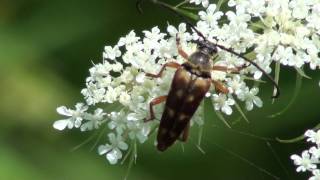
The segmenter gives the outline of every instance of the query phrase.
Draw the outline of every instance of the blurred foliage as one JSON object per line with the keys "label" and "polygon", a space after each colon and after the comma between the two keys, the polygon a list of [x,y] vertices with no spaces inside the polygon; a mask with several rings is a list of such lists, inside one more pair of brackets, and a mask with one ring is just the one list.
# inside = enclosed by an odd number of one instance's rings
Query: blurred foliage
{"label": "blurred foliage", "polygon": [[[119,38],[133,29],[139,34],[143,30],[157,25],[164,30],[167,22],[174,24],[180,20],[168,12],[147,3],[143,5],[144,14],[140,15],[135,8],[135,1],[85,0],[57,0],[53,1],[27,0],[1,0],[0,5],[0,105],[0,179],[20,180],[51,179],[59,180],[72,179],[84,180],[91,179],[123,179],[127,170],[127,164],[116,166],[109,165],[105,158],[90,150],[92,143],[75,151],[69,151],[90,136],[90,133],[80,133],[76,131],[58,132],[51,128],[53,121],[62,118],[55,113],[56,106],[63,105],[73,106],[76,102],[83,101],[79,90],[84,87],[85,78],[92,63],[100,61],[104,45],[114,45]],[[301,175],[296,174],[289,156],[305,148],[306,144],[281,144],[273,140],[276,137],[289,138],[301,135],[307,128],[311,128],[319,122],[319,108],[320,90],[318,86],[319,73],[306,72],[313,80],[304,79],[301,91],[295,103],[285,114],[271,119],[266,116],[277,112],[286,106],[293,94],[295,77],[295,72],[286,69],[281,71],[280,84],[283,95],[272,105],[270,97],[272,90],[270,85],[262,85],[265,104],[263,108],[247,113],[249,124],[242,120],[235,123],[230,130],[215,116],[209,104],[207,104],[206,122],[202,143],[203,154],[196,148],[198,128],[193,128],[190,140],[184,147],[183,152],[179,143],[165,153],[158,153],[151,142],[140,146],[137,163],[132,169],[129,179],[197,179],[274,179],[270,174],[283,179],[306,179]],[[240,115],[227,117],[230,122],[239,119]],[[271,146],[260,137],[269,137]]]}

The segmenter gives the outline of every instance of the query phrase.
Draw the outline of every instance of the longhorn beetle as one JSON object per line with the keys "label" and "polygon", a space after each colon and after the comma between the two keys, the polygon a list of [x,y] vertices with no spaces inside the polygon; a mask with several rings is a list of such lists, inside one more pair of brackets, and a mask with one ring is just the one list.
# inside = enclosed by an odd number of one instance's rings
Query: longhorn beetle
{"label": "longhorn beetle", "polygon": [[184,143],[187,139],[190,125],[190,121],[202,100],[203,100],[211,85],[213,83],[217,91],[226,94],[229,92],[222,82],[213,80],[211,77],[211,71],[219,71],[236,73],[248,66],[245,65],[241,67],[231,68],[220,66],[212,66],[211,58],[218,52],[218,48],[240,57],[254,66],[264,74],[274,85],[277,90],[276,94],[272,98],[278,97],[280,93],[278,85],[269,74],[268,74],[259,66],[254,62],[248,59],[244,56],[230,49],[216,43],[208,41],[203,34],[194,27],[191,23],[187,21],[188,26],[190,26],[192,30],[196,32],[200,38],[197,40],[192,41],[197,44],[197,50],[189,56],[183,49],[180,44],[180,40],[178,36],[176,38],[176,43],[179,55],[183,57],[186,61],[181,65],[173,61],[164,64],[158,74],[146,73],[146,76],[153,78],[157,78],[161,77],[166,67],[174,68],[177,69],[174,75],[168,95],[158,97],[152,100],[149,105],[150,111],[150,117],[145,119],[145,122],[155,119],[153,107],[154,106],[163,102],[166,101],[164,111],[161,118],[157,136],[157,149],[160,151],[164,151],[174,143],[179,137]]}

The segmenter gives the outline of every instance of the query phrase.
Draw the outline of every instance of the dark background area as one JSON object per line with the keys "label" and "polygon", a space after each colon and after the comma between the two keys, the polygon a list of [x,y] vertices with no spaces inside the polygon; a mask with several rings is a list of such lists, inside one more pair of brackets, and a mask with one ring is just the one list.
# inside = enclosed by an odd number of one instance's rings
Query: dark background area
{"label": "dark background area", "polygon": [[[75,151],[70,150],[87,139],[92,133],[79,133],[77,129],[59,132],[52,128],[52,122],[64,117],[58,115],[55,110],[60,105],[71,107],[77,102],[83,101],[80,91],[85,85],[85,79],[93,62],[101,62],[104,45],[114,45],[120,37],[125,35],[133,29],[140,35],[142,30],[150,29],[154,26],[158,26],[165,32],[167,22],[177,25],[179,19],[170,13],[148,3],[143,5],[144,14],[139,14],[135,7],[135,1],[85,0],[57,0],[53,1],[27,0],[1,0],[0,5],[0,145],[0,179],[23,180],[47,179],[51,180],[123,179],[126,173],[128,164],[111,166],[104,157],[97,154],[96,150],[90,151],[92,143]],[[164,153],[159,153],[155,148],[152,140],[145,144],[139,146],[137,164],[132,168],[129,179],[134,180],[148,179],[153,180],[164,179],[169,180],[178,179],[222,179],[253,180],[260,179],[271,180],[275,176],[281,179],[307,179],[301,174],[297,174],[289,157],[294,153],[300,153],[310,145],[303,143],[283,144],[270,140],[270,146],[260,137],[277,138],[291,138],[303,134],[306,129],[314,127],[319,121],[319,111],[320,89],[318,85],[320,74],[306,71],[314,80],[304,79],[301,92],[292,107],[284,114],[275,118],[268,118],[267,116],[279,111],[287,105],[293,95],[296,74],[292,69],[282,68],[280,84],[282,96],[272,105],[270,97],[272,90],[270,84],[260,86],[264,107],[248,113],[249,124],[242,120],[232,126],[232,130],[228,129],[214,114],[210,104],[206,104],[205,126],[202,144],[205,154],[199,151],[196,146],[198,128],[194,127],[189,141],[184,147],[184,152],[179,143]],[[226,117],[233,123],[239,116]],[[106,137],[101,143],[106,142]]]}

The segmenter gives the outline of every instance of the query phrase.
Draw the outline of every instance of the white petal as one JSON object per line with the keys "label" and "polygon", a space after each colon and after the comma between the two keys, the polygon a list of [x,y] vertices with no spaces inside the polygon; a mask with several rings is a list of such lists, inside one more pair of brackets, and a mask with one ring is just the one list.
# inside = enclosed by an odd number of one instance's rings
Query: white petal
{"label": "white petal", "polygon": [[99,155],[102,155],[106,153],[111,149],[109,145],[101,145],[98,147],[98,151]]}
{"label": "white petal", "polygon": [[145,79],[145,74],[143,73],[141,73],[136,76],[136,81],[139,83],[143,83]]}
{"label": "white petal", "polygon": [[109,153],[106,155],[107,159],[109,160],[110,164],[116,164],[116,163],[119,161],[117,160],[122,158],[122,154],[120,150],[119,149],[115,149],[113,150]]}
{"label": "white petal", "polygon": [[256,104],[256,106],[261,108],[263,105],[263,104],[262,100],[258,97],[254,97],[253,100],[254,104]]}
{"label": "white petal", "polygon": [[54,122],[53,127],[58,130],[62,131],[63,130],[68,126],[69,120],[70,119],[65,119],[67,120],[59,120]]}
{"label": "white petal", "polygon": [[232,108],[230,106],[224,105],[222,108],[222,110],[225,114],[230,115],[232,114]]}
{"label": "white petal", "polygon": [[118,147],[123,150],[127,150],[128,149],[128,145],[124,142],[119,142]]}
{"label": "white petal", "polygon": [[250,101],[246,101],[245,105],[246,103],[246,108],[249,112],[250,111],[253,109],[253,102]]}
{"label": "white petal", "polygon": [[118,159],[116,155],[113,153],[108,153],[106,156],[106,157],[110,163],[111,164],[113,165],[117,163]]}
{"label": "white petal", "polygon": [[68,110],[65,106],[61,106],[56,109],[59,114],[61,115],[68,116],[72,116],[72,112],[69,111],[71,110]]}

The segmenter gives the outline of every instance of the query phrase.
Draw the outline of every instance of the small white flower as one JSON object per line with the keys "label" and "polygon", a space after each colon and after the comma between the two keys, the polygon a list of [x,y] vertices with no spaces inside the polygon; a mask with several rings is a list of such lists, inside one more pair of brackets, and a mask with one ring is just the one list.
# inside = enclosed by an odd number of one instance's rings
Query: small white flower
{"label": "small white flower", "polygon": [[296,170],[298,172],[304,172],[308,170],[312,170],[316,168],[316,166],[311,159],[311,157],[308,151],[303,151],[303,152],[301,156],[301,157],[297,155],[292,155],[291,158],[294,162],[294,164],[298,166]]}
{"label": "small white flower", "polygon": [[314,146],[309,149],[309,153],[311,154],[314,159],[319,159],[320,157],[320,149],[317,147]]}
{"label": "small white flower", "polygon": [[313,176],[308,179],[310,180],[320,180],[320,170],[318,169],[316,169],[312,171]]}
{"label": "small white flower", "polygon": [[143,39],[144,45],[147,49],[158,49],[160,47],[160,43],[158,42],[166,35],[163,33],[161,33],[160,29],[157,27],[153,27],[151,31],[143,31],[144,35],[145,33],[145,38]]}
{"label": "small white flower", "polygon": [[201,11],[200,10],[199,15],[201,19],[201,20],[205,21],[212,27],[216,27],[218,25],[218,21],[223,15],[224,14],[220,11],[217,11],[216,13],[216,6],[215,4],[211,4],[207,9],[205,13],[205,11]]}
{"label": "small white flower", "polygon": [[108,127],[112,130],[114,130],[118,133],[116,134],[122,134],[127,127],[126,115],[124,111],[119,111],[121,112],[112,112],[110,113],[110,117],[111,121],[108,123]]}
{"label": "small white flower", "polygon": [[228,98],[225,94],[221,94],[221,92],[219,95],[215,94],[214,93],[213,98],[214,106],[215,110],[220,110],[226,114],[229,115],[233,114],[232,113],[232,109],[233,108],[229,107],[235,104],[235,102],[232,98]]}
{"label": "small white flower", "polygon": [[263,106],[263,102],[261,100],[258,96],[255,96],[258,94],[259,90],[258,88],[253,88],[249,91],[248,87],[247,89],[246,87],[245,90],[243,92],[239,93],[238,97],[239,97],[240,100],[245,101],[246,105],[246,109],[249,111],[253,109],[254,105],[254,103],[257,107],[261,107]]}
{"label": "small white flower", "polygon": [[121,51],[120,51],[118,46],[113,47],[113,48],[110,46],[105,46],[105,50],[103,54],[103,58],[106,59],[115,60],[116,58],[121,56]]}
{"label": "small white flower", "polygon": [[131,102],[131,96],[127,93],[129,92],[121,92],[120,94],[119,101],[120,103],[126,106],[130,104]]}
{"label": "small white flower", "polygon": [[228,79],[227,82],[228,88],[229,86],[230,93],[235,93],[237,95],[241,94],[245,88],[246,87],[244,82],[239,75],[237,75],[232,78],[233,79]]}
{"label": "small white flower", "polygon": [[140,38],[136,36],[135,32],[133,31],[132,31],[125,37],[121,37],[117,45],[118,46],[120,47],[125,45],[127,46],[137,42]]}
{"label": "small white flower", "polygon": [[190,3],[193,3],[197,5],[202,4],[203,7],[208,7],[209,3],[209,0],[190,0]]}
{"label": "small white flower", "polygon": [[77,128],[81,126],[81,122],[83,119],[83,117],[86,110],[87,112],[88,107],[82,103],[77,103],[75,107],[77,108],[75,110],[69,109],[64,106],[58,107],[57,110],[58,114],[66,116],[71,118],[69,118],[65,119],[56,121],[54,122],[53,127],[58,130],[64,130],[67,126],[70,130],[71,129],[74,127],[76,127]]}
{"label": "small white flower", "polygon": [[126,150],[128,149],[128,145],[123,141],[122,136],[116,136],[116,135],[112,133],[108,135],[110,143],[111,144],[100,145],[98,148],[98,153],[101,155],[106,154],[106,157],[110,163],[111,164],[116,164],[118,160],[122,158],[122,154],[121,150]]}
{"label": "small white flower", "polygon": [[105,114],[106,115],[101,108],[99,108],[95,110],[94,114],[85,113],[85,120],[87,120],[86,122],[82,124],[80,130],[83,131],[87,131],[95,129],[98,129],[103,122],[104,118]]}
{"label": "small white flower", "polygon": [[307,130],[304,135],[309,138],[307,140],[308,142],[317,143],[315,144],[320,145],[320,131],[319,129],[316,133],[314,130]]}
{"label": "small white flower", "polygon": [[144,143],[148,138],[148,136],[150,132],[150,127],[148,123],[141,122],[139,123],[135,122],[131,122],[128,124],[128,128],[130,131],[129,135],[130,139],[138,139],[140,143]]}

